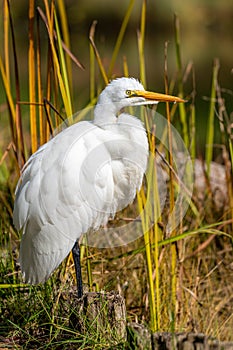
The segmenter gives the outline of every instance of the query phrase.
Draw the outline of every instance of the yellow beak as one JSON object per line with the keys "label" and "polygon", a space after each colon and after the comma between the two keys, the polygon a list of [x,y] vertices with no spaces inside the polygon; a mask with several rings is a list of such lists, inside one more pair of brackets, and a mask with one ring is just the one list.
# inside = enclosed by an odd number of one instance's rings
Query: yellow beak
{"label": "yellow beak", "polygon": [[128,97],[136,97],[136,96],[145,98],[147,100],[151,100],[161,102],[185,102],[187,101],[178,97],[164,94],[147,91],[133,90],[131,91],[132,95]]}

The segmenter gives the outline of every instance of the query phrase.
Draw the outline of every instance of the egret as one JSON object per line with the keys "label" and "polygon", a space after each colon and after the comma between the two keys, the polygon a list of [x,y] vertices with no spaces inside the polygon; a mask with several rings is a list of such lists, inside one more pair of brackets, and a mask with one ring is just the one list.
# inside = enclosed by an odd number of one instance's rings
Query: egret
{"label": "egret", "polygon": [[137,118],[122,111],[123,107],[156,104],[160,102],[185,102],[181,98],[147,91],[137,79],[123,77],[111,81],[101,93],[94,110],[94,122],[81,121],[65,129],[39,148],[29,159],[22,170],[21,176],[17,185],[13,216],[14,225],[22,234],[20,249],[20,266],[25,282],[32,284],[44,283],[72,249],[78,287],[78,296],[82,297],[82,284],[78,238],[90,229],[95,230],[107,223],[109,218],[132,202],[136,195],[136,191],[141,187],[144,173],[147,167],[147,160],[149,152],[146,132],[142,122]]}

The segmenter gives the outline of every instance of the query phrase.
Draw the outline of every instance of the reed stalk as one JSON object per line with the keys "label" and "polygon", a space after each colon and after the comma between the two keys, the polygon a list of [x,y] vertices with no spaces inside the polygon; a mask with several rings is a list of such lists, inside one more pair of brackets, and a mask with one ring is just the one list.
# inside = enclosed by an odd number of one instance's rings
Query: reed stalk
{"label": "reed stalk", "polygon": [[[61,45],[64,47],[63,42],[64,41],[66,48],[70,49],[71,46],[70,43],[69,27],[68,22],[65,5],[65,1],[63,0],[57,0],[57,4],[61,22],[61,27],[63,36],[63,41],[61,41]],[[67,79],[69,83],[69,89],[71,95],[73,90],[72,72],[72,68],[71,59],[70,55],[66,52],[65,56],[66,64]],[[72,100],[72,95],[71,97],[71,102]]]}
{"label": "reed stalk", "polygon": [[[10,120],[12,128],[12,134],[14,138],[14,142],[16,149],[17,157],[19,168],[22,168],[25,162],[25,154],[24,141],[22,125],[22,119],[20,103],[21,99],[20,87],[19,76],[19,70],[17,52],[16,47],[16,43],[14,30],[13,21],[11,13],[11,9],[9,0],[5,3],[8,9],[6,13],[9,14],[9,21],[11,37],[12,41],[13,57],[14,66],[15,88],[16,100],[15,111],[15,120]],[[10,86],[10,82],[7,82],[8,94],[9,98],[11,88]],[[10,118],[14,117],[12,114]],[[9,62],[9,56],[7,59]],[[12,112],[12,107],[11,110]]]}
{"label": "reed stalk", "polygon": [[153,230],[153,239],[152,243],[154,246],[154,250],[152,245],[150,249],[153,249],[153,253],[155,270],[155,285],[156,305],[156,331],[159,331],[161,326],[161,322],[160,317],[161,313],[160,280],[159,257],[159,243],[160,237],[158,224],[157,223],[161,215],[160,200],[158,188],[158,183],[155,155],[155,151],[156,147],[155,142],[155,137],[153,133],[152,136],[152,140],[153,160],[154,158],[153,167],[153,206],[154,204],[153,211],[154,216],[153,223],[154,221]]}
{"label": "reed stalk", "polygon": [[107,85],[109,81],[108,82],[108,77],[101,59],[100,55],[96,46],[95,43],[94,39],[95,29],[97,23],[95,20],[92,24],[90,31],[89,38],[90,43],[93,48],[94,53],[100,70],[101,74],[105,84]]}
{"label": "reed stalk", "polygon": [[[175,37],[176,55],[176,59],[178,71],[178,85],[179,97],[184,98],[183,76],[182,71],[182,63],[180,45],[180,24],[178,16],[175,15],[174,18],[175,26],[174,24],[175,30]],[[179,110],[180,118],[183,130],[183,137],[185,145],[188,149],[189,145],[189,140],[188,127],[186,111],[183,103],[179,103]]]}
{"label": "reed stalk", "polygon": [[108,77],[110,78],[112,75],[114,66],[123,40],[128,23],[134,6],[135,0],[130,0],[129,4],[127,9],[121,26],[116,42],[111,59],[111,60],[108,71]]}
{"label": "reed stalk", "polygon": [[[175,206],[174,181],[174,174],[172,170],[173,168],[173,144],[171,126],[171,120],[169,104],[167,101],[166,106],[167,126],[168,148],[169,175],[169,196],[170,200],[169,207],[169,212],[170,214],[172,231],[170,233],[171,236],[176,236],[176,232],[174,228],[176,225],[175,219],[175,215],[173,215],[173,211]],[[177,258],[176,253],[176,246],[172,243],[170,247],[171,265],[171,299],[170,318],[171,326],[171,330],[173,333],[175,329],[176,319],[175,321],[176,309],[176,262]],[[165,58],[164,75],[165,89],[165,93],[168,94],[168,78],[167,55],[167,48],[168,44],[166,41],[165,46]]]}
{"label": "reed stalk", "polygon": [[[160,310],[159,272],[158,257],[158,246],[157,218],[155,219],[154,228],[150,228],[149,224],[152,219],[156,217],[156,210],[158,207],[159,199],[155,192],[155,189],[157,185],[156,179],[154,176],[155,171],[154,166],[154,157],[155,147],[154,136],[151,134],[147,116],[145,113],[144,118],[148,137],[150,153],[154,156],[149,157],[147,190],[148,196],[152,195],[152,198],[147,198],[147,202],[155,204],[153,209],[150,204],[147,210],[142,215],[142,224],[145,246],[147,271],[148,275],[149,291],[150,319],[151,330],[154,332],[158,330],[160,326],[160,318],[159,314]],[[146,87],[145,53],[144,51],[145,43],[146,10],[146,1],[142,1],[140,29],[137,34],[138,38],[139,67],[140,71],[140,79],[143,85]],[[137,196],[138,204],[141,213],[145,204],[144,200],[145,196],[143,188]],[[154,278],[153,276],[154,268],[155,263],[155,275],[156,283],[154,283]],[[151,249],[155,240],[155,250]]]}
{"label": "reed stalk", "polygon": [[69,109],[69,113],[68,117],[71,117],[71,121],[72,123],[72,118],[73,112],[71,95],[70,88],[70,80],[68,76],[67,66],[63,49],[62,45],[62,41],[56,13],[56,11],[54,11],[55,26],[56,30],[58,47],[59,59],[61,69],[62,81],[63,81],[66,94],[66,103],[65,102],[63,103],[68,105]]}
{"label": "reed stalk", "polygon": [[195,79],[194,68],[192,68],[192,72],[193,88],[192,101],[190,115],[190,151],[191,159],[193,160],[193,164],[194,166],[194,161],[196,157],[196,113],[195,100],[194,102],[196,88]]}
{"label": "reed stalk", "polygon": [[217,87],[218,81],[217,83],[219,69],[220,65],[218,59],[215,59],[213,63],[213,71],[212,80],[211,93],[210,100],[209,113],[207,127],[206,142],[206,146],[205,159],[207,167],[207,174],[209,177],[210,173],[210,164],[212,160],[213,156],[214,133],[214,119],[215,113],[216,95]]}
{"label": "reed stalk", "polygon": [[[93,47],[90,42],[89,44],[89,48],[90,66],[90,102],[94,101],[95,95],[95,55]],[[92,25],[90,30],[89,37],[93,37],[94,38],[95,31],[95,27],[97,23],[95,20]]]}
{"label": "reed stalk", "polygon": [[35,5],[34,0],[30,0],[29,3],[29,12],[28,16],[29,20],[29,31],[28,29],[29,37],[28,62],[29,80],[29,91],[30,113],[30,125],[31,145],[32,153],[33,153],[37,150],[38,146],[37,141],[37,125],[36,104],[35,106],[36,98],[36,84],[35,69],[36,71],[35,64],[35,50],[34,35]]}
{"label": "reed stalk", "polygon": [[143,0],[142,4],[141,17],[140,31],[138,31],[138,43],[139,59],[140,79],[145,88],[146,86],[146,78],[145,59],[145,55],[144,51],[145,43],[145,36],[146,16],[146,2],[147,1]]}
{"label": "reed stalk", "polygon": [[39,123],[39,127],[40,145],[44,144],[47,140],[45,132],[44,123],[43,92],[42,82],[41,69],[41,55],[40,34],[40,25],[38,12],[37,11],[36,32],[36,40],[37,44],[36,49],[36,57],[37,77],[37,85],[38,111]]}
{"label": "reed stalk", "polygon": [[[144,195],[140,192],[142,191],[143,193],[143,189],[141,191],[137,193],[137,199],[138,203],[139,211],[141,214],[142,227],[144,239],[146,256],[146,262],[148,278],[149,290],[149,297],[150,319],[150,327],[153,333],[157,330],[156,312],[155,295],[154,291],[153,268],[153,262],[151,254],[150,230],[148,230],[149,224],[149,217],[148,212],[144,212],[144,210],[145,202],[143,201]],[[149,183],[152,181],[148,181],[148,192],[149,190],[151,185]]]}

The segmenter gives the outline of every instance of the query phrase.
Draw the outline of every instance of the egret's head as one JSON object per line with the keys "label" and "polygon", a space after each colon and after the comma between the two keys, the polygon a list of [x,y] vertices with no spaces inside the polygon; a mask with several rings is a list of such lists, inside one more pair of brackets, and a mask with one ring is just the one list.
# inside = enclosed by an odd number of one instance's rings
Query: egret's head
{"label": "egret's head", "polygon": [[111,81],[103,91],[100,95],[98,100],[98,104],[105,105],[115,113],[124,107],[141,105],[156,104],[159,102],[164,102],[168,101],[173,102],[183,102],[185,101],[177,97],[146,91],[141,83],[137,80],[133,78],[127,78],[123,77]]}

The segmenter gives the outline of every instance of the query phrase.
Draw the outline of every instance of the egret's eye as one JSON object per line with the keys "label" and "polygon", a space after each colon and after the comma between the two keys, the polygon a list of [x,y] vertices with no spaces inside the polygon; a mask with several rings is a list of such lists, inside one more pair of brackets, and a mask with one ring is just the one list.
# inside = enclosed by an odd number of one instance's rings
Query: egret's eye
{"label": "egret's eye", "polygon": [[132,94],[133,94],[131,90],[126,90],[125,93],[127,96],[128,97],[132,96]]}

